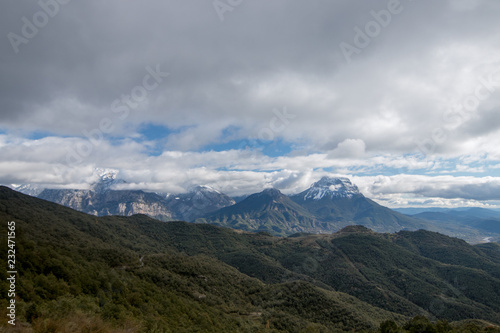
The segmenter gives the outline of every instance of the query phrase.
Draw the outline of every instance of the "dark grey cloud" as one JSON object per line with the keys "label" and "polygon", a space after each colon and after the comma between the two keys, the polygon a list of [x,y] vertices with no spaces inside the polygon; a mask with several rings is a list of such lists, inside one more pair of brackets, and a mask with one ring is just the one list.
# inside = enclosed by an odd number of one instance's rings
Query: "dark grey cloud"
{"label": "dark grey cloud", "polygon": [[[114,127],[109,136],[121,138],[120,144],[105,142],[85,160],[86,165],[97,165],[111,154],[127,171],[133,163],[120,158],[129,148],[144,158],[147,143],[132,143],[138,129],[146,123],[164,125],[178,130],[163,141],[165,150],[194,151],[204,145],[235,139],[257,140],[275,116],[272,110],[286,108],[295,118],[273,136],[301,148],[288,159],[260,162],[243,160],[242,164],[258,170],[284,169],[288,171],[268,179],[285,188],[294,188],[311,177],[310,169],[326,167],[347,172],[355,167],[372,169],[384,165],[391,170],[407,165],[402,155],[421,151],[434,167],[426,171],[438,173],[461,157],[488,156],[490,165],[498,162],[500,85],[493,87],[488,98],[480,100],[471,117],[453,123],[449,109],[473,97],[481,79],[500,69],[499,2],[483,0],[414,1],[402,0],[348,1],[287,1],[245,0],[223,15],[222,22],[211,0],[180,1],[111,1],[41,0],[37,1],[4,1],[0,5],[0,129],[9,138],[0,145],[11,161],[23,160],[19,148],[27,143],[10,142],[39,131],[65,137],[52,139],[62,147],[51,155],[47,140],[33,150],[37,159],[41,152],[53,158],[52,163],[61,163],[68,149],[73,149],[84,131],[98,129],[103,119],[110,119]],[[142,87],[150,68],[170,73],[134,107],[128,109],[127,117],[116,111],[116,100],[124,106],[122,98]],[[23,26],[43,17],[44,6],[53,14],[16,52],[11,44],[12,33],[23,36]],[[340,43],[348,44],[358,49],[346,59]],[[186,169],[198,167],[192,155],[183,155]],[[477,172],[478,165],[462,163],[463,172]],[[11,179],[25,179],[6,166]],[[39,162],[50,165],[51,160],[40,157]],[[378,31],[366,31],[378,25]]]}
{"label": "dark grey cloud", "polygon": [[[357,129],[365,131],[362,138],[369,148],[394,147],[394,141],[380,132],[398,135],[397,127],[388,123],[390,130],[371,122],[385,106],[392,107],[410,136],[432,128],[428,125],[439,118],[435,109],[436,96],[416,85],[434,86],[437,73],[435,54],[448,43],[487,43],[496,23],[498,4],[482,1],[451,6],[448,2],[411,1],[401,0],[398,5],[402,11],[391,19],[359,54],[353,55],[351,64],[347,64],[339,47],[340,42],[354,44],[355,26],[364,29],[368,22],[374,21],[373,11],[379,13],[387,9],[390,1],[351,2],[347,1],[326,2],[246,1],[225,14],[222,23],[210,1],[149,1],[141,3],[125,2],[72,1],[60,7],[56,15],[26,44],[19,45],[19,53],[15,54],[7,38],[2,39],[2,109],[3,127],[42,127],[57,133],[80,135],[81,129],[94,125],[110,108],[111,102],[142,81],[145,67],[159,64],[171,74],[170,80],[149,96],[148,110],[137,117],[128,119],[133,125],[143,121],[161,122],[175,126],[203,123],[210,119],[245,119],[245,124],[265,122],[270,108],[284,104],[308,117],[301,131],[318,147],[331,141],[334,146],[348,138],[347,133]],[[3,3],[1,29],[5,36],[10,32],[21,34],[23,16],[30,20],[42,9],[35,3]],[[303,90],[304,98],[298,99],[292,86],[286,86],[291,77],[304,84],[296,89]],[[34,117],[33,123],[27,120],[45,109],[54,117]],[[282,88],[265,95],[266,85],[275,88],[281,84]],[[332,126],[335,130],[324,143],[320,141]],[[402,149],[409,149],[411,140],[407,140]],[[318,86],[323,86],[324,92],[318,92]],[[76,111],[78,103],[84,111]]]}

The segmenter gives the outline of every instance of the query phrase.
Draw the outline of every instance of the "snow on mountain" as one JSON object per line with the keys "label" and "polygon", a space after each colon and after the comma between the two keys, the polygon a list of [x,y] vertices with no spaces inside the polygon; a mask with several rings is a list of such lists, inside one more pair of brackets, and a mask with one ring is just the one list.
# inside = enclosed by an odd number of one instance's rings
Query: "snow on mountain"
{"label": "snow on mountain", "polygon": [[22,185],[15,184],[11,184],[10,187],[11,188],[16,191],[20,192],[24,194],[36,197],[37,196],[45,189],[45,186],[41,185],[21,184]]}
{"label": "snow on mountain", "polygon": [[304,200],[320,200],[326,197],[333,198],[351,198],[355,196],[361,195],[361,194],[357,186],[351,183],[351,181],[347,178],[342,177],[338,178],[324,177],[317,182],[316,182],[309,188],[304,196]]}
{"label": "snow on mountain", "polygon": [[[93,175],[94,181],[91,182],[89,190],[101,193],[105,192],[111,189],[114,185],[126,183],[126,181],[117,177],[119,172],[118,170],[113,169],[95,168]],[[50,189],[52,186],[45,184],[34,185],[30,184],[11,184],[10,187],[16,191],[32,196],[38,197],[45,189]],[[88,191],[86,190],[80,190],[83,191]]]}
{"label": "snow on mountain", "polygon": [[114,185],[126,183],[126,181],[118,178],[119,171],[112,169],[107,169],[95,168],[94,174],[97,179],[96,181],[90,184],[92,190],[96,192],[101,193],[105,192],[111,189]]}
{"label": "snow on mountain", "polygon": [[188,193],[179,194],[172,196],[168,196],[167,199],[170,199],[169,207],[171,208],[175,215],[184,220],[189,221],[204,214],[214,211],[227,206],[233,205],[235,201],[226,195],[211,187],[206,185],[199,185],[189,189]]}
{"label": "snow on mountain", "polygon": [[221,192],[207,185],[198,185],[193,188],[192,191],[205,192],[211,192],[220,194]]}
{"label": "snow on mountain", "polygon": [[150,193],[138,190],[119,190],[115,186],[127,182],[119,177],[119,170],[104,168],[95,168],[92,177],[87,180],[89,186],[85,189],[52,189],[47,185],[32,185],[28,184],[16,185],[10,185],[14,190],[67,206],[93,215],[106,215],[110,214],[127,215],[141,213],[165,220],[177,219],[189,221],[204,214],[214,211],[227,206],[233,205],[235,201],[226,195],[207,185],[201,185],[193,187],[186,193],[180,194]]}

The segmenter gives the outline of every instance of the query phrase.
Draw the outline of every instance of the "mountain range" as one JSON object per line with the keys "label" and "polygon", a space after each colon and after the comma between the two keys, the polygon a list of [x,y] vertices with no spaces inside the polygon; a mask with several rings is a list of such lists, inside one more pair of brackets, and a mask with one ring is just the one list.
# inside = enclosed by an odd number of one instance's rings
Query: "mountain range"
{"label": "mountain range", "polygon": [[[80,211],[97,216],[116,215],[130,216],[136,214],[144,214],[163,221],[181,220],[190,222],[207,223],[249,231],[263,231],[275,235],[285,236],[297,233],[331,233],[349,225],[363,225],[377,232],[395,232],[401,230],[412,230],[425,229],[459,237],[473,243],[500,240],[500,232],[496,218],[484,219],[481,214],[486,214],[486,210],[468,210],[468,224],[456,212],[445,219],[434,218],[440,212],[406,215],[383,206],[364,196],[348,178],[340,178],[324,177],[299,194],[288,196],[273,188],[241,198],[236,201],[220,191],[205,185],[192,187],[187,193],[176,194],[154,193],[137,190],[119,190],[114,188],[126,182],[117,177],[117,173],[109,170],[100,170],[98,179],[88,190],[44,189],[29,185],[17,186],[18,190],[31,195],[38,193],[36,197],[67,206]],[[476,214],[476,222],[470,222],[470,215]]]}
{"label": "mountain range", "polygon": [[386,208],[363,196],[357,187],[346,178],[334,178],[324,177],[303,192],[289,197],[283,194],[278,189],[267,189],[260,193],[254,194],[230,207],[226,207],[195,220],[199,223],[208,223],[250,231],[265,231],[275,235],[288,235],[299,232],[312,233],[330,233],[339,230],[348,225],[363,225],[380,232],[392,232],[405,229],[412,230],[428,227],[425,221],[409,217]]}
{"label": "mountain range", "polygon": [[[230,197],[208,186],[195,186],[186,193],[176,194],[151,193],[138,190],[114,190],[114,185],[126,183],[118,178],[115,172],[100,171],[100,180],[96,182],[87,190],[51,189],[38,190],[38,198],[61,204],[86,213],[98,216],[115,215],[130,216],[136,214],[144,214],[163,221],[180,220],[215,224],[250,231],[264,231],[283,236],[299,232],[320,233],[336,231],[347,225],[360,224],[381,232],[391,232],[404,229],[415,230],[427,226],[425,222],[390,210],[363,196],[357,187],[346,178],[334,178],[324,177],[304,192],[291,196],[284,195],[278,189],[266,189],[262,192],[248,196],[237,203]],[[33,186],[25,186],[18,189],[33,193]]]}
{"label": "mountain range", "polygon": [[56,203],[90,214],[98,216],[116,215],[129,216],[136,214],[144,214],[163,221],[180,220],[190,221],[199,216],[233,204],[234,200],[222,193],[208,186],[194,186],[186,193],[177,194],[155,193],[138,190],[115,190],[116,186],[127,182],[117,177],[118,173],[114,170],[98,169],[96,172],[97,180],[90,184],[90,189],[53,189],[42,186],[35,186],[27,184],[15,186],[12,188],[23,193]]}
{"label": "mountain range", "polygon": [[[15,221],[16,267],[18,272],[16,286],[16,332],[74,331],[111,332],[288,332],[499,332],[500,316],[500,246],[495,243],[471,245],[462,240],[424,230],[377,233],[363,226],[348,226],[335,233],[310,235],[296,234],[289,237],[277,237],[264,233],[237,231],[212,225],[181,222],[162,222],[143,215],[95,217],[0,186],[0,221]],[[2,311],[0,330],[8,329],[6,310],[8,300],[2,297],[0,304]],[[0,272],[0,290],[5,296],[9,287],[6,270]],[[280,194],[269,189],[264,193],[280,203]],[[1,246],[7,248],[6,228],[2,229]]]}
{"label": "mountain range", "polygon": [[[375,231],[382,232],[393,232],[406,229],[411,230],[429,227],[424,221],[409,217],[382,206],[370,199],[365,197],[359,190],[357,186],[352,184],[350,180],[346,178],[334,178],[324,177],[302,193],[291,196],[292,200],[306,208],[309,212],[313,214],[322,222],[331,222],[333,221],[337,223],[337,229],[353,224],[366,226]],[[330,231],[334,231],[333,227]]]}
{"label": "mountain range", "polygon": [[463,230],[469,229],[478,230],[489,235],[484,238],[485,241],[490,241],[492,240],[499,241],[498,235],[500,235],[500,212],[493,210],[481,208],[469,208],[465,209],[448,209],[436,211],[425,211],[411,215],[413,217],[426,220],[431,221],[435,224],[445,224],[458,226],[462,226]]}

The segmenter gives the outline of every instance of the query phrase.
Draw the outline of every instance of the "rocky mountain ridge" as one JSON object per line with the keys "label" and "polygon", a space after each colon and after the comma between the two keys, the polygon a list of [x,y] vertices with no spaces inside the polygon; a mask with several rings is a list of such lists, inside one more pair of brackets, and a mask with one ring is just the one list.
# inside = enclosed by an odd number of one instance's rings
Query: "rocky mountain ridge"
{"label": "rocky mountain ridge", "polygon": [[88,189],[55,189],[47,188],[43,185],[15,185],[11,186],[14,190],[49,201],[63,205],[88,214],[99,216],[116,215],[129,216],[137,214],[143,214],[164,221],[181,220],[190,221],[199,216],[233,204],[234,200],[209,186],[203,185],[193,187],[186,193],[176,194],[156,193],[139,190],[125,190],[119,189],[119,185],[127,183],[118,177],[118,171],[111,169],[95,169],[94,174],[95,180],[91,182]]}
{"label": "rocky mountain ridge", "polygon": [[303,196],[305,201],[310,200],[320,200],[324,198],[352,198],[356,196],[362,196],[357,186],[351,183],[350,179],[342,177],[336,178],[327,177],[325,176],[318,181],[311,185],[311,187],[297,196]]}
{"label": "rocky mountain ridge", "polygon": [[347,226],[356,224],[365,226],[379,232],[395,232],[401,230],[416,230],[429,227],[424,221],[409,217],[386,208],[363,196],[355,185],[346,178],[332,178],[324,177],[319,181],[312,184],[310,188],[296,195],[287,196],[276,189],[268,189],[250,196],[232,206],[221,209],[195,220],[199,223],[207,223],[249,231],[264,231],[276,235],[286,236],[295,233],[329,233],[337,231]]}
{"label": "rocky mountain ridge", "polygon": [[396,232],[400,230],[412,230],[425,229],[439,232],[475,243],[500,240],[500,235],[497,221],[486,221],[482,224],[476,223],[456,223],[455,219],[436,219],[425,215],[407,216],[383,206],[364,196],[348,178],[325,177],[314,183],[306,190],[294,195],[285,195],[277,189],[269,188],[261,192],[240,198],[236,201],[225,194],[207,185],[194,186],[185,193],[177,194],[154,193],[137,190],[119,190],[120,185],[127,183],[120,179],[113,170],[101,170],[96,181],[86,190],[50,189],[42,190],[38,186],[23,185],[16,188],[28,194],[38,193],[37,197],[67,206],[80,211],[97,216],[112,215],[122,215],[127,216],[142,214],[164,221],[181,220],[185,221],[211,224],[249,231],[265,231],[275,235],[285,236],[296,233],[331,233],[350,225],[362,225],[378,232]]}

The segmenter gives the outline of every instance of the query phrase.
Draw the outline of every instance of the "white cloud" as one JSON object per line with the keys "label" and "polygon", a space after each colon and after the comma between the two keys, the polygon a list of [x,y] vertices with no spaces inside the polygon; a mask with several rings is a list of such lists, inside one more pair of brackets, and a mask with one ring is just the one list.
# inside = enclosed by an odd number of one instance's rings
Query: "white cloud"
{"label": "white cloud", "polygon": [[[179,192],[190,184],[205,183],[221,187],[232,193],[248,193],[273,185],[291,193],[304,188],[326,171],[358,177],[370,196],[393,202],[425,202],[417,200],[456,200],[453,195],[469,200],[488,200],[495,197],[496,182],[485,177],[499,174],[497,166],[499,160],[500,54],[498,21],[500,3],[492,1],[464,0],[431,3],[414,1],[404,2],[404,9],[347,64],[338,45],[343,41],[352,42],[355,28],[373,19],[369,11],[386,8],[387,1],[361,2],[344,1],[273,2],[257,0],[236,8],[222,23],[209,1],[172,2],[155,0],[144,3],[88,0],[65,5],[43,30],[15,53],[6,37],[1,47],[0,112],[0,182],[29,182],[85,186],[95,167],[114,167],[129,180],[129,187]],[[292,153],[271,158],[258,151],[235,149],[222,152],[202,152],[202,147],[237,140],[259,140],[264,134],[292,148]],[[154,68],[170,74],[124,117],[112,104],[132,94],[135,87],[143,85],[148,66]],[[0,4],[0,30],[21,33],[22,19],[41,9],[36,3],[17,2],[11,5]],[[167,138],[140,142],[139,129],[147,122],[172,129]],[[377,192],[378,183],[370,187],[367,182],[376,174],[393,175],[392,184]],[[462,108],[480,92],[484,96],[485,88],[490,94],[465,113]],[[294,117],[277,124],[275,110],[284,110]],[[109,119],[114,127],[101,139],[102,119]],[[484,186],[484,193],[471,184],[465,185],[462,174]],[[386,193],[398,183],[400,173],[409,186],[396,185],[400,192]],[[442,175],[451,177],[449,189],[443,187]],[[159,147],[164,153],[151,157],[147,152]],[[88,131],[94,133],[94,143],[84,137]],[[411,177],[429,186],[414,184]]]}
{"label": "white cloud", "polygon": [[337,148],[329,153],[329,157],[336,158],[362,158],[365,153],[366,146],[363,140],[357,139],[346,139],[337,145]]}
{"label": "white cloud", "polygon": [[[334,175],[350,177],[366,196],[392,207],[427,203],[431,202],[435,205],[488,205],[500,201],[500,177],[420,175],[398,174],[391,176],[363,176],[364,169],[376,169],[380,166],[402,167],[408,162],[385,156],[375,156],[363,159],[333,159],[325,154],[317,154],[271,158],[256,152],[241,150],[198,152],[166,151],[161,156],[148,156],[141,151],[141,145],[131,141],[124,141],[117,145],[112,145],[106,142],[94,147],[94,152],[79,164],[69,165],[63,163],[66,151],[80,141],[69,138],[46,138],[38,140],[10,138],[4,135],[0,137],[0,155],[7,156],[9,161],[0,163],[0,183],[6,184],[19,183],[44,184],[49,187],[66,188],[87,188],[94,180],[95,167],[113,168],[119,170],[119,176],[125,179],[128,183],[121,185],[120,189],[139,189],[161,192],[181,193],[196,184],[206,184],[232,195],[250,194],[271,186],[281,189],[284,193],[291,194],[305,190],[309,185],[324,175]],[[463,158],[463,163],[476,163],[477,157]],[[325,172],[324,169],[337,169],[335,173]],[[362,170],[358,173],[354,169]]]}

